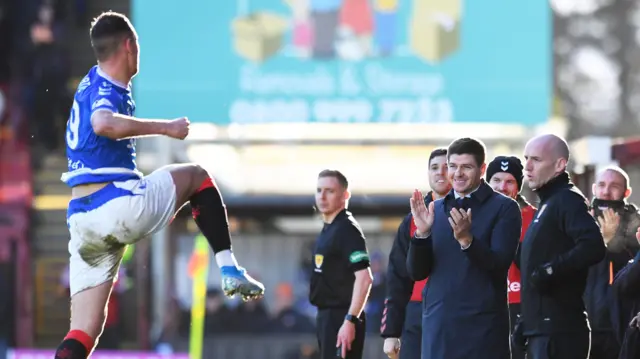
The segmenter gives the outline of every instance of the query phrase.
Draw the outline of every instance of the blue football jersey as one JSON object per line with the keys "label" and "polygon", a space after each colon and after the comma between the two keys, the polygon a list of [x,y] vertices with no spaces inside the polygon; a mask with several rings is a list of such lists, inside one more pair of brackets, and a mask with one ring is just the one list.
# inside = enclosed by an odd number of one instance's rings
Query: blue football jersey
{"label": "blue football jersey", "polygon": [[92,127],[91,120],[92,114],[99,110],[133,116],[135,109],[130,87],[112,79],[100,70],[98,66],[94,66],[80,83],[75,94],[70,116],[67,123],[66,132],[66,150],[68,161],[68,171],[62,175],[61,180],[71,187],[84,184],[120,181],[142,178],[142,174],[137,170],[136,161],[135,139],[113,140],[106,137],[96,135]]}

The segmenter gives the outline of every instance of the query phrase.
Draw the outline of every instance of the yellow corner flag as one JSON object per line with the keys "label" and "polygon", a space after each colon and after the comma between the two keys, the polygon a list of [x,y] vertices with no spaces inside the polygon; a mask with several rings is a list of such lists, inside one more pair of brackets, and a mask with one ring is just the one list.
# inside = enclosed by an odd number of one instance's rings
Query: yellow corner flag
{"label": "yellow corner flag", "polygon": [[193,282],[193,290],[191,320],[190,340],[189,355],[190,359],[201,359],[202,357],[204,330],[205,308],[206,297],[209,266],[209,246],[205,237],[201,234],[195,237],[194,251],[189,262],[189,266],[188,270]]}

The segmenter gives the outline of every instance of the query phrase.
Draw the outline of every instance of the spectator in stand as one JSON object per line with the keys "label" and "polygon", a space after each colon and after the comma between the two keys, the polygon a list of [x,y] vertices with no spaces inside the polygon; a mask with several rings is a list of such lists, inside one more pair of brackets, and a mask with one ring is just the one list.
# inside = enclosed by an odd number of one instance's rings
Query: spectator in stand
{"label": "spectator in stand", "polygon": [[[228,332],[233,332],[237,324],[234,320],[235,315],[228,307],[225,302],[225,298],[221,290],[217,288],[207,290],[207,296],[205,304],[205,336],[213,335]],[[186,320],[187,324],[185,332],[188,336],[191,317],[191,313],[188,311]]]}
{"label": "spectator in stand", "polygon": [[59,141],[63,138],[62,133],[70,104],[70,99],[67,88],[69,73],[68,63],[63,42],[63,25],[57,21],[53,5],[45,0],[39,7],[36,20],[31,26],[30,32],[31,40],[29,72],[27,80],[31,89],[33,104],[30,119],[31,131],[36,139],[35,143],[43,145],[46,150],[51,151],[59,148]]}
{"label": "spectator in stand", "polygon": [[87,4],[87,0],[75,0],[74,3],[76,19],[76,25],[79,27],[85,27],[87,26],[89,21],[88,16]]}
{"label": "spectator in stand", "polygon": [[302,333],[315,333],[315,327],[310,318],[299,311],[294,306],[295,299],[293,291],[292,285],[288,283],[280,283],[276,289],[276,302],[274,310],[274,317],[270,324],[269,332],[281,334]]}
{"label": "spectator in stand", "polygon": [[243,334],[266,334],[270,321],[269,315],[267,309],[263,300],[255,300],[253,301],[243,302],[235,308],[233,313],[236,323],[234,323],[234,328],[236,328],[238,333]]}

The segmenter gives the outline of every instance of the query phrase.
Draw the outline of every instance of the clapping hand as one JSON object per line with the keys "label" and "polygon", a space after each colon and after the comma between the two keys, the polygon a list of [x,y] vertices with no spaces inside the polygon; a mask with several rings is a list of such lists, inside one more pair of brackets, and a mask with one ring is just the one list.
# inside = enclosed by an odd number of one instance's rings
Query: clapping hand
{"label": "clapping hand", "polygon": [[410,199],[410,206],[413,219],[417,229],[416,234],[420,236],[430,233],[432,226],[434,222],[434,203],[432,202],[430,203],[428,209],[424,201],[424,197],[420,191],[416,189]]}
{"label": "clapping hand", "polygon": [[466,210],[457,208],[453,208],[450,212],[451,215],[448,219],[451,226],[454,234],[454,238],[459,242],[462,247],[468,247],[472,241],[471,228],[472,218],[471,209]]}
{"label": "clapping hand", "polygon": [[620,223],[620,217],[612,208],[607,208],[602,212],[602,216],[596,218],[600,225],[603,237],[606,245],[614,238]]}

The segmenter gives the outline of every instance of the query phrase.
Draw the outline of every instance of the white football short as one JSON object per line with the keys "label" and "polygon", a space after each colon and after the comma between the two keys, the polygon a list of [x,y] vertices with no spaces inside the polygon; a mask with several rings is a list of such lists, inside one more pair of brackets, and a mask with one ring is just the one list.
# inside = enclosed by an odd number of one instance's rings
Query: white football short
{"label": "white football short", "polygon": [[96,192],[88,196],[71,200],[68,207],[67,222],[70,233],[70,239],[68,247],[70,254],[70,289],[71,295],[114,279],[118,271],[126,246],[152,234],[167,226],[175,215],[176,199],[175,185],[169,170],[159,170],[141,179],[113,182]]}

